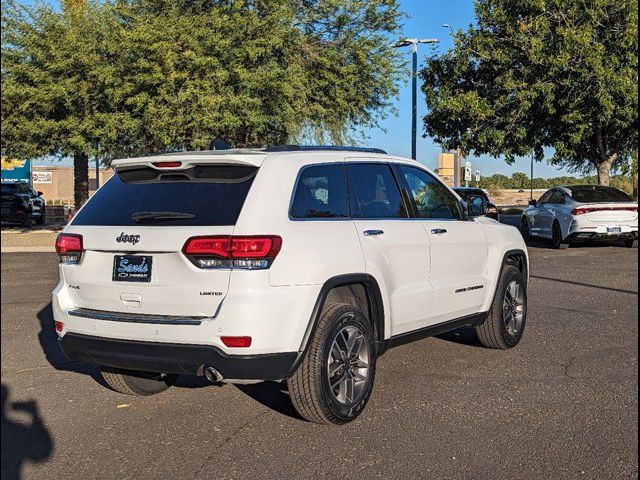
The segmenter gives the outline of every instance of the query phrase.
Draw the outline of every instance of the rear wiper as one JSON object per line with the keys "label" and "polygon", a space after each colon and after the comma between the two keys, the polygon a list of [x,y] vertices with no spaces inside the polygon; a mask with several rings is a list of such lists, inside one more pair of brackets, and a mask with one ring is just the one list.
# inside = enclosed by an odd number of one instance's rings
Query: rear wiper
{"label": "rear wiper", "polygon": [[153,221],[191,219],[195,218],[197,216],[189,213],[162,211],[153,211],[149,212],[137,212],[131,215],[131,219],[135,222],[148,221]]}

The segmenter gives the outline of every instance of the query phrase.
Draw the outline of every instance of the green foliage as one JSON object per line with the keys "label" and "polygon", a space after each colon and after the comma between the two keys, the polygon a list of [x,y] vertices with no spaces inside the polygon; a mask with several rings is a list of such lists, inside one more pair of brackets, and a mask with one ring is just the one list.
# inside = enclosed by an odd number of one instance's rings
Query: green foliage
{"label": "green foliage", "polygon": [[[515,172],[510,178],[501,174],[497,174],[490,176],[481,178],[478,187],[494,192],[502,189],[529,190],[531,186],[530,177],[523,173]],[[598,184],[598,176],[575,177],[565,176],[552,178],[533,178],[533,189],[549,189],[556,186],[569,185]],[[627,192],[631,194],[633,189],[632,182],[630,178],[626,175],[616,175],[611,178],[611,185]]]}
{"label": "green foliage", "polygon": [[505,157],[508,162],[534,151],[537,159],[542,160],[546,146],[556,152],[551,162],[585,173],[596,169],[601,183],[607,183],[610,168],[626,163],[638,143],[637,119],[638,109],[638,0],[589,0],[582,2],[571,0],[476,0],[477,23],[455,35],[455,47],[444,55],[431,59],[422,73],[429,112],[425,119],[426,132],[447,148],[460,148],[464,151]]}
{"label": "green foliage", "polygon": [[220,138],[237,147],[255,147],[312,137],[337,142],[349,141],[349,133],[376,123],[397,92],[399,56],[391,50],[389,38],[397,34],[402,17],[396,0],[117,0],[86,3],[82,0],[68,0],[60,11],[44,5],[24,6],[9,0],[2,3],[2,155],[25,157],[52,154],[60,156],[86,154],[104,159],[166,150],[206,148],[214,138]]}

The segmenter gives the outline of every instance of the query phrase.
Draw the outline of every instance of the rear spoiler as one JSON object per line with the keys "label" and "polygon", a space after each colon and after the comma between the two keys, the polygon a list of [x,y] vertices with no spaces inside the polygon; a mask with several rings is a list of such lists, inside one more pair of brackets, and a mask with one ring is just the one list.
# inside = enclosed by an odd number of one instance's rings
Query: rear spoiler
{"label": "rear spoiler", "polygon": [[268,154],[261,152],[223,153],[223,150],[218,153],[211,153],[199,152],[180,154],[161,155],[113,160],[112,165],[116,170],[127,167],[137,167],[144,166],[153,168],[159,170],[181,170],[190,168],[196,165],[218,164],[219,165],[236,165],[260,167]]}

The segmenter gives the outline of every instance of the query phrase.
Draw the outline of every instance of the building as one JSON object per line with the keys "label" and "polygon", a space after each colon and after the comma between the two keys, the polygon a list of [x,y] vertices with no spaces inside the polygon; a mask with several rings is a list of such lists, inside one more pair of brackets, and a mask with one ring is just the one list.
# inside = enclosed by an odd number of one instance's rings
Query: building
{"label": "building", "polygon": [[451,151],[444,151],[438,155],[438,161],[437,172],[440,178],[448,185],[452,187],[460,185],[460,180],[461,158],[459,152]]}
{"label": "building", "polygon": [[[73,167],[69,166],[45,165],[33,165],[32,170],[33,188],[38,191],[42,192],[43,196],[48,204],[73,205],[74,199],[73,176]],[[96,175],[95,168],[89,168],[89,194],[92,195],[96,189]],[[112,168],[100,168],[99,183],[101,185],[109,179],[113,174]]]}

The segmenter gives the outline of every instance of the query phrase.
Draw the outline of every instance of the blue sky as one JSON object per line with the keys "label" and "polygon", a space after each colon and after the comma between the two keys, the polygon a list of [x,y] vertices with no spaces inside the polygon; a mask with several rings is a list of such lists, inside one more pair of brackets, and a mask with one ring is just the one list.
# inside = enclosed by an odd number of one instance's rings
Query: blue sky
{"label": "blue sky", "polygon": [[[441,25],[446,23],[451,25],[454,30],[463,29],[474,21],[473,0],[400,0],[403,9],[410,17],[405,21],[404,36],[410,38],[438,38],[441,42],[436,48],[440,51],[445,51],[452,46],[450,32]],[[396,103],[398,117],[391,116],[381,123],[381,129],[371,129],[366,131],[371,146],[382,148],[393,154],[409,157],[411,153],[411,96],[410,75],[401,87],[400,96]],[[488,157],[470,157],[474,170],[480,170],[484,176],[500,173],[510,176],[514,172],[522,171],[528,173],[530,169],[530,159],[520,159],[513,165],[506,164],[503,159],[496,159]],[[441,149],[430,139],[419,138],[417,148],[418,160],[431,168],[437,167],[437,156]],[[547,178],[569,174],[566,170],[541,162],[534,165],[534,176]],[[426,113],[426,106],[423,97],[419,91],[418,103],[419,129],[422,129],[421,120]],[[422,45],[419,54],[420,63],[423,64],[430,46]],[[405,49],[408,61],[410,61],[410,48]]]}

